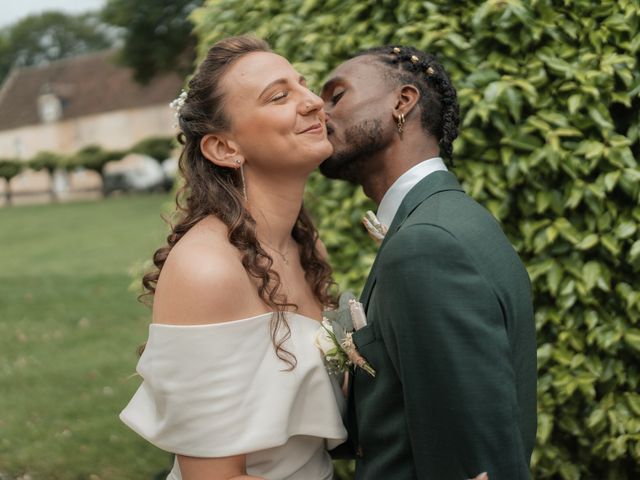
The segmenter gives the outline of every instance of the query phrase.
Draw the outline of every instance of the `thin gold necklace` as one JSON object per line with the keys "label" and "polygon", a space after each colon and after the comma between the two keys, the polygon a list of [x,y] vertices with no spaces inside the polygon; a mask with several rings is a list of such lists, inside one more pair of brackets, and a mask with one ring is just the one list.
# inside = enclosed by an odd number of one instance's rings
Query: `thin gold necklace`
{"label": "thin gold necklace", "polygon": [[285,251],[284,253],[277,249],[272,246],[266,242],[265,241],[261,241],[262,245],[263,244],[272,250],[279,254],[285,264],[285,265],[289,265],[289,262],[287,258],[288,251]]}

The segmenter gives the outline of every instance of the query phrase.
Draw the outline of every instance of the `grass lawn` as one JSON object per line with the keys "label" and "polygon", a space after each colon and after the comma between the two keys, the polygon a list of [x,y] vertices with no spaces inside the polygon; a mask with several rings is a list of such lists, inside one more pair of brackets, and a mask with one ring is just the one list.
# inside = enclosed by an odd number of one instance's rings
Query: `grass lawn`
{"label": "grass lawn", "polygon": [[173,460],[170,455],[154,448],[123,425],[117,416],[139,384],[139,378],[130,378],[137,361],[136,347],[145,340],[151,312],[136,301],[136,293],[128,290],[131,279],[127,271],[134,263],[148,258],[163,241],[166,229],[159,215],[169,196],[155,195],[121,197],[99,201],[0,209],[0,478],[17,478],[28,473],[32,480],[85,479],[96,480],[163,479]]}

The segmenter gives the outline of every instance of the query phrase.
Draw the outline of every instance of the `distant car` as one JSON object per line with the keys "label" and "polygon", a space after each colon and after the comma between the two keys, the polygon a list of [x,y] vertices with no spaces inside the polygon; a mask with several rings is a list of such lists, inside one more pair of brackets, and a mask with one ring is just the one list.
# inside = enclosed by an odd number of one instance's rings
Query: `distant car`
{"label": "distant car", "polygon": [[165,190],[169,191],[172,189],[178,174],[178,160],[174,158],[168,158],[161,163],[165,178]]}
{"label": "distant car", "polygon": [[104,182],[103,189],[105,196],[119,191],[124,192],[133,192],[166,191],[166,185],[165,174],[162,166],[154,158],[144,155],[131,153],[120,160],[107,163],[103,170],[103,178]]}

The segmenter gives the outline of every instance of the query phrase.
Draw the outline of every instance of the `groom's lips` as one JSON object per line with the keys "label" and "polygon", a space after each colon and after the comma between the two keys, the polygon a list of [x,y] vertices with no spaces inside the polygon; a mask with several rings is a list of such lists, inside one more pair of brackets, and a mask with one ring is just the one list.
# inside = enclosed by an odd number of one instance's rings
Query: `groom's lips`
{"label": "groom's lips", "polygon": [[331,135],[334,131],[333,127],[331,127],[328,123],[326,126],[327,131],[327,135]]}

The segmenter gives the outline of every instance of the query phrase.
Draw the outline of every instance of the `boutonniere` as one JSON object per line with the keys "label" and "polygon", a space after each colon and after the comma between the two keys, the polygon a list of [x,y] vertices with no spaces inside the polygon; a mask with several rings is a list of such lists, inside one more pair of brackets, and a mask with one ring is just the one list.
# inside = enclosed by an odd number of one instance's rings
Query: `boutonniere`
{"label": "boutonniere", "polygon": [[345,292],[340,296],[338,309],[323,311],[323,320],[320,328],[315,335],[314,343],[322,352],[327,368],[330,372],[343,372],[352,367],[359,367],[371,376],[375,378],[376,372],[366,360],[358,351],[352,337],[354,331],[358,330],[367,324],[362,304],[356,300],[352,292]]}
{"label": "boutonniere", "polygon": [[365,215],[362,219],[363,224],[369,235],[379,246],[381,244],[388,230],[387,226],[381,223],[377,217],[372,211],[368,210]]}

